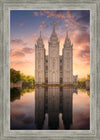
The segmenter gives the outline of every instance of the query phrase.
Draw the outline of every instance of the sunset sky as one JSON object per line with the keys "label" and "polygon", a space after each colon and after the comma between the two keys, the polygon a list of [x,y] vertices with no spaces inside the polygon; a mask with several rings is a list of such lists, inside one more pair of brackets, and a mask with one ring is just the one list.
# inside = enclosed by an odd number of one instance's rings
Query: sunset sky
{"label": "sunset sky", "polygon": [[46,49],[46,54],[48,54],[48,42],[52,32],[53,21],[55,21],[56,33],[57,33],[60,44],[60,55],[62,54],[62,50],[67,30],[72,43],[73,43],[73,73],[74,75],[78,75],[79,78],[83,77],[87,77],[87,74],[91,73],[90,72],[90,11],[86,10],[73,10],[69,11],[65,10],[40,10],[42,11],[36,10],[11,10],[10,17],[10,37],[11,35],[10,42],[11,46],[10,55],[11,68],[18,70],[27,75],[34,75],[35,66],[34,68],[35,60],[35,46],[38,36],[39,38],[40,31],[41,29],[43,41]]}

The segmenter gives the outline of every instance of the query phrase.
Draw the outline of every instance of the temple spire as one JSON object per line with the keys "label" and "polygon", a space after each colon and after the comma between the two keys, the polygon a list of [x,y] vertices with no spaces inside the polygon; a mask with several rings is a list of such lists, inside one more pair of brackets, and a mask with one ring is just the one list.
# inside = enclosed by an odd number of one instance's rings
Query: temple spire
{"label": "temple spire", "polygon": [[52,33],[50,37],[50,43],[51,41],[53,45],[54,42],[55,45],[55,42],[58,42],[57,33],[56,35],[55,28],[55,21],[53,21],[53,29]]}
{"label": "temple spire", "polygon": [[69,37],[68,36],[68,32],[67,30],[66,34],[64,46],[69,47],[67,46],[71,46],[71,41]]}
{"label": "temple spire", "polygon": [[40,32],[40,39],[41,37],[41,30]]}
{"label": "temple spire", "polygon": [[67,30],[65,40],[65,44],[67,44],[69,40],[68,36],[68,32]]}
{"label": "temple spire", "polygon": [[55,32],[55,21],[53,21],[53,32]]}
{"label": "temple spire", "polygon": [[68,39],[68,30],[66,33],[66,39]]}
{"label": "temple spire", "polygon": [[41,32],[40,30],[40,35],[38,39],[37,40],[37,46],[40,47],[44,47],[43,41],[41,33]]}

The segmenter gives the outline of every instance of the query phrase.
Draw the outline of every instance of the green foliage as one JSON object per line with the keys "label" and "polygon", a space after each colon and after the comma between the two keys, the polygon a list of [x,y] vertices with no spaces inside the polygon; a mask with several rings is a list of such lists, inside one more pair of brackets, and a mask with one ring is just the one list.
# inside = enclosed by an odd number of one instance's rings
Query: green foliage
{"label": "green foliage", "polygon": [[16,100],[16,99],[20,99],[21,95],[22,97],[26,92],[30,93],[28,92],[33,92],[34,90],[35,89],[26,88],[24,89],[12,88],[10,90],[10,101],[12,102]]}
{"label": "green foliage", "polygon": [[23,82],[27,82],[34,83],[34,77],[32,76],[27,76],[22,73],[21,75],[21,79]]}
{"label": "green foliage", "polygon": [[82,83],[86,81],[86,78],[81,78],[77,80],[79,81],[77,82],[82,82]]}
{"label": "green foliage", "polygon": [[90,74],[87,75],[87,80],[90,80]]}
{"label": "green foliage", "polygon": [[78,79],[78,83],[79,82],[83,83],[86,82],[86,80],[90,80],[90,74],[88,74],[86,79],[85,77],[83,78]]}
{"label": "green foliage", "polygon": [[10,71],[10,81],[14,83],[15,83],[21,80],[21,76],[20,71],[17,71],[11,68]]}
{"label": "green foliage", "polygon": [[90,80],[90,74],[88,74],[86,79],[85,77],[78,79],[78,87],[81,88],[86,88],[86,81],[89,80]]}
{"label": "green foliage", "polygon": [[35,81],[33,76],[27,76],[22,73],[19,71],[17,71],[12,68],[10,70],[10,81],[14,83],[15,83],[21,80],[21,81],[26,82],[34,83],[34,81]]}

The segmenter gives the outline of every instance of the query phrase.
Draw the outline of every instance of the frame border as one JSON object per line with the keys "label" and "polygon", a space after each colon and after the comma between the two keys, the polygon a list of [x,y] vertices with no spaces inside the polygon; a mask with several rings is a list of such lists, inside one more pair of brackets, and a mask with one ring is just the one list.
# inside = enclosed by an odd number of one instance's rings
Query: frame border
{"label": "frame border", "polygon": [[[89,140],[91,139],[96,140],[100,138],[100,127],[99,129],[100,121],[100,97],[99,93],[100,89],[99,83],[100,79],[99,69],[100,59],[99,55],[100,49],[99,44],[100,46],[99,34],[100,36],[100,27],[99,29],[100,21],[99,13],[100,11],[100,1],[98,0],[92,1],[94,0],[75,0],[77,1],[71,0],[63,0],[59,0],[59,2],[56,0],[50,0],[52,1],[46,0],[38,0],[40,1],[32,0],[18,0],[20,1],[14,0],[1,0],[0,3],[0,28],[1,33],[0,36],[0,63],[1,61],[0,70],[0,88],[1,92],[0,97],[1,95],[0,102],[0,130],[1,140],[4,139],[13,139],[17,140],[22,139],[22,140],[27,139],[61,139],[72,140],[70,139],[77,140],[84,139]],[[78,9],[85,10],[90,10],[90,40],[90,59],[91,57],[90,64],[90,94],[90,130],[60,130],[29,130],[31,131],[25,130],[10,130],[10,89],[9,91],[10,83],[10,70],[9,72],[10,66],[10,57],[9,59],[10,53],[10,17],[9,19],[10,14],[10,10],[17,10],[21,9],[26,10],[40,9],[38,10],[48,9],[52,10],[56,9],[63,10],[69,10],[73,9],[80,10]]]}

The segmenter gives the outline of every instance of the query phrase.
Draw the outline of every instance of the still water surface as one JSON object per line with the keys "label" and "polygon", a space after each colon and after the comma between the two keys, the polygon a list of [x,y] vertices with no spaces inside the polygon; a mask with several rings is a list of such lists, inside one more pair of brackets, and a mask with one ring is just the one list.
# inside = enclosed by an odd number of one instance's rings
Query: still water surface
{"label": "still water surface", "polygon": [[46,88],[36,88],[32,90],[28,90],[22,89],[24,90],[15,89],[11,89],[11,129],[22,130],[33,130],[42,129],[47,130],[56,129],[61,130],[65,129],[70,130],[89,129],[90,127],[90,101],[89,92],[84,89],[77,89],[65,87],[61,88],[57,87],[50,87]]}

